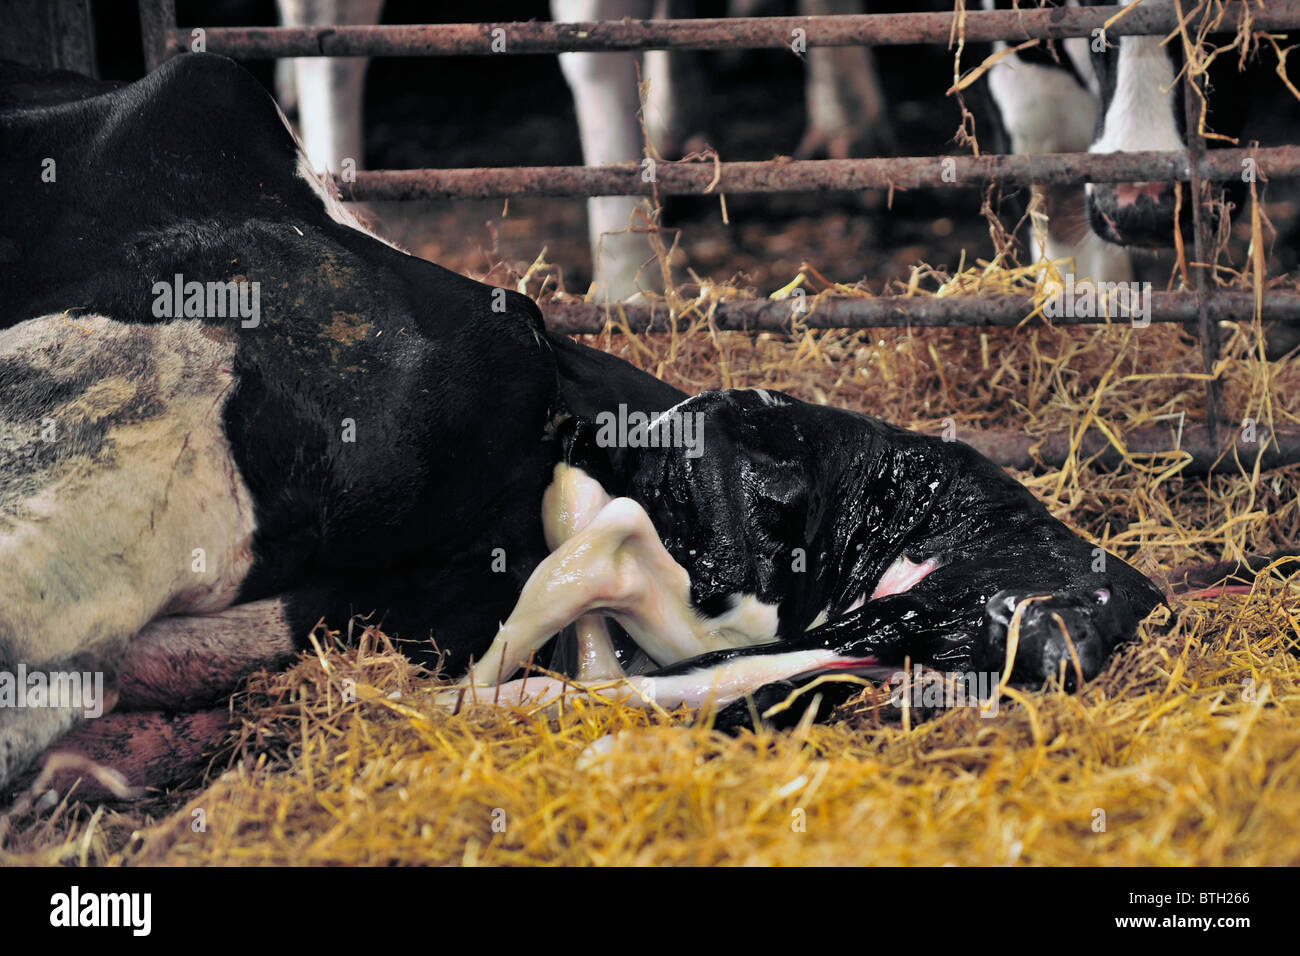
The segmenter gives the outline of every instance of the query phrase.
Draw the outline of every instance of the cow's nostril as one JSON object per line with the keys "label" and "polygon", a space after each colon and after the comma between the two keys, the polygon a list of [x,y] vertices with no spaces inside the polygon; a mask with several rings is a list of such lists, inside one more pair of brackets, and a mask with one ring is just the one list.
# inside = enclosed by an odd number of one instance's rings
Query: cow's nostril
{"label": "cow's nostril", "polygon": [[1141,196],[1147,196],[1154,202],[1159,203],[1162,193],[1167,189],[1166,184],[1159,182],[1143,182],[1139,183],[1117,183],[1114,188],[1117,205],[1120,209],[1134,205]]}

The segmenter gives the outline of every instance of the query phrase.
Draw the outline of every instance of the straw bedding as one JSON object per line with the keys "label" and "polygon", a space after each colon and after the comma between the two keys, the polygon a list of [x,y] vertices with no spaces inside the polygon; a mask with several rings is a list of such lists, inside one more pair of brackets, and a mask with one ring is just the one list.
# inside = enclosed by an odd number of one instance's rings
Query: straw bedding
{"label": "straw bedding", "polygon": [[[5,822],[0,861],[14,863],[151,864],[830,864],[1294,864],[1300,858],[1300,693],[1298,579],[1261,582],[1253,593],[1178,602],[1165,629],[1152,625],[1080,694],[1008,692],[992,717],[970,707],[923,713],[890,705],[887,690],[866,689],[828,725],[728,737],[710,731],[706,718],[573,701],[559,718],[480,707],[447,716],[432,705],[435,683],[368,630],[356,649],[319,632],[317,648],[287,673],[258,675],[231,705],[238,724],[203,782],[140,804],[96,808],[69,800],[16,813]],[[712,332],[707,302],[736,291],[719,286],[681,304],[700,316],[688,332],[653,338],[614,334],[592,339],[686,389],[758,385],[865,411],[921,429],[1023,427],[1035,432],[1106,424],[1116,431],[1165,420],[1174,437],[1181,412],[1194,422],[1204,407],[1196,350],[1177,327],[802,333],[789,337]],[[1238,556],[1300,540],[1299,467],[1198,479],[1179,477],[1179,452],[1106,472],[1074,459],[1058,469],[1019,475],[1062,519],[1153,574],[1190,561]],[[1261,361],[1256,327],[1227,326],[1222,373],[1229,407],[1260,422],[1294,423],[1300,410],[1297,363]],[[959,276],[919,275],[915,293],[1003,290],[1029,282],[1028,271],[979,265]]]}
{"label": "straw bedding", "polygon": [[[368,630],[351,646],[321,631],[314,651],[285,673],[256,675],[231,704],[236,726],[204,777],[185,789],[117,807],[25,800],[0,818],[0,864],[196,864],[1300,864],[1300,600],[1300,576],[1259,582],[1250,593],[1175,601],[1081,693],[1007,691],[993,715],[968,706],[925,712],[892,706],[887,689],[866,688],[828,724],[726,736],[710,731],[707,717],[573,700],[558,717],[472,706],[452,716],[432,706],[438,682],[393,651],[384,635]],[[1163,422],[1175,444],[1179,422],[1204,419],[1204,378],[1195,345],[1177,326],[795,333],[790,336],[719,333],[709,322],[711,305],[746,289],[693,279],[667,295],[691,328],[664,337],[612,332],[588,339],[684,389],[764,387],[868,413],[920,430],[1018,428],[1033,434],[1100,429],[1121,446],[1124,430]],[[1173,451],[1105,471],[1075,457],[1059,467],[1017,474],[1063,521],[1154,575],[1188,562],[1229,559],[1300,543],[1299,465],[1259,474],[1249,464],[1208,479],[1182,477],[1186,454]],[[1227,325],[1220,374],[1233,418],[1257,421],[1260,432],[1300,418],[1300,363],[1263,361],[1260,326]],[[921,266],[901,291],[920,295],[1021,291],[1034,287],[1034,273],[1001,256],[948,275]],[[1263,288],[1262,217],[1251,215],[1252,245],[1229,282]],[[812,293],[867,294],[857,287],[834,286],[807,265],[796,281]],[[554,273],[540,261],[517,281],[526,292],[550,291]]]}

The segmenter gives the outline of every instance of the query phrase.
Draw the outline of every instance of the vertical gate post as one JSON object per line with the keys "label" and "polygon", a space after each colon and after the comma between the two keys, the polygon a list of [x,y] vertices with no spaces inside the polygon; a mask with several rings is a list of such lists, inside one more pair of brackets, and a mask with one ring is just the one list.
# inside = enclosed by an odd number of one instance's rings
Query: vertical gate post
{"label": "vertical gate post", "polygon": [[0,59],[10,59],[37,68],[70,70],[94,77],[98,75],[95,52],[94,32],[89,0],[6,0],[0,24]]}
{"label": "vertical gate post", "polygon": [[170,33],[176,26],[175,0],[139,0],[139,13],[146,70],[151,73],[172,55]]}
{"label": "vertical gate post", "polygon": [[1194,277],[1198,314],[1198,336],[1201,346],[1203,363],[1208,377],[1206,384],[1207,424],[1210,441],[1217,446],[1220,426],[1226,421],[1221,382],[1214,371],[1220,356],[1220,337],[1218,323],[1210,320],[1208,300],[1215,288],[1214,263],[1210,261],[1211,249],[1208,216],[1204,213],[1201,193],[1203,180],[1201,164],[1206,152],[1205,141],[1200,131],[1200,100],[1204,93],[1201,78],[1194,76],[1185,66],[1183,102],[1189,161],[1189,189],[1192,207],[1194,234]]}

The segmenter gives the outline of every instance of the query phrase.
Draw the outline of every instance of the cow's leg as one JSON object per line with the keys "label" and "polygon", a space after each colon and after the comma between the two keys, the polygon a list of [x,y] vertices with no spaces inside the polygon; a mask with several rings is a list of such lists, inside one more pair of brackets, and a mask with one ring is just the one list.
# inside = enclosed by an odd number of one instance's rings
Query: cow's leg
{"label": "cow's leg", "polygon": [[[357,169],[364,165],[362,126],[364,82],[367,60],[359,57],[306,57],[292,60],[301,141],[313,166],[317,171],[339,171],[346,160],[352,160]],[[332,25],[372,25],[378,23],[383,0],[278,0],[281,21],[286,26]]]}
{"label": "cow's leg", "polygon": [[[670,159],[704,145],[692,136],[699,131],[704,107],[700,93],[706,81],[697,52],[690,51],[649,50],[643,55],[642,80],[648,86],[645,99],[644,116],[647,136],[658,152]],[[689,19],[694,16],[698,5],[692,0],[655,0],[654,15],[656,19]]]}
{"label": "cow's leg", "polygon": [[[637,85],[637,54],[618,52],[614,53],[561,53],[559,62],[574,99],[585,164],[592,165],[638,161],[644,156],[638,115],[640,107]],[[587,202],[596,300],[621,301],[638,292],[641,267],[650,257],[650,247],[643,236],[629,230],[636,224],[640,201],[632,197],[596,197]],[[652,7],[650,0],[551,0],[552,19],[567,22],[649,17]],[[654,278],[648,271],[643,281],[648,287]]]}
{"label": "cow's leg", "polygon": [[[845,159],[862,149],[872,154],[893,151],[894,140],[887,113],[885,97],[870,47],[813,47],[808,52],[808,75],[805,85],[807,128],[795,155],[802,158],[824,152],[834,159]],[[800,14],[806,16],[863,13],[864,0],[799,0]]]}
{"label": "cow's leg", "polygon": [[117,700],[119,667],[124,641],[110,640],[66,658],[35,664],[22,663],[0,667],[0,791],[29,766],[55,741],[84,720],[98,717],[112,709]]}
{"label": "cow's leg", "polygon": [[88,799],[122,794],[85,771],[87,763],[113,772],[125,786],[133,788],[166,786],[191,775],[217,746],[231,723],[227,707],[205,709],[234,691],[240,681],[258,669],[283,667],[297,651],[279,598],[236,606],[210,615],[166,617],[152,622],[128,645],[122,657],[115,701],[110,701],[101,714],[76,726],[49,748],[47,766],[58,768],[47,783],[61,789],[82,778],[77,794]]}
{"label": "cow's leg", "polygon": [[157,711],[122,711],[80,724],[47,751],[41,785],[62,792],[77,784],[76,797],[89,800],[138,796],[144,789],[170,786],[195,776],[231,727],[230,709],[222,707],[187,713],[174,714]]}
{"label": "cow's leg", "polygon": [[776,635],[776,608],[739,594],[731,609],[716,617],[705,617],[693,606],[689,574],[666,550],[642,505],[628,498],[617,498],[600,508],[583,529],[567,539],[539,564],[525,585],[512,614],[501,627],[486,654],[473,668],[468,683],[491,686],[527,662],[554,634],[587,615],[598,613],[615,618],[644,652],[662,665],[713,649],[770,642]]}
{"label": "cow's leg", "polygon": [[119,707],[126,709],[194,710],[228,696],[243,679],[259,669],[282,667],[299,651],[286,618],[283,602],[277,598],[238,605],[209,615],[165,617],[150,623],[127,647],[122,665]]}
{"label": "cow's leg", "polygon": [[1096,283],[1130,282],[1133,278],[1132,262],[1127,249],[1105,241],[1092,230],[1088,221],[1086,197],[1077,186],[1057,187],[1033,186],[1033,191],[1039,198],[1041,215],[1044,221],[1034,223],[1034,250],[1036,261],[1067,262],[1059,271],[1072,273],[1076,282],[1091,280]]}
{"label": "cow's leg", "polygon": [[662,546],[645,511],[631,499],[615,499],[598,511],[582,530],[562,543],[532,573],[513,612],[499,630],[489,650],[473,668],[467,682],[491,686],[520,667],[556,633],[593,611],[651,609],[658,601],[663,612],[672,615],[681,599],[664,593],[682,581],[667,582],[653,572],[662,566]]}
{"label": "cow's leg", "polygon": [[563,680],[547,676],[531,676],[503,683],[499,686],[457,692],[460,703],[476,700],[503,706],[549,707],[565,700],[583,697],[670,709],[684,706],[694,709],[725,706],[770,685],[795,682],[801,675],[813,676],[825,673],[872,677],[878,681],[895,672],[896,667],[884,667],[873,657],[855,657],[824,648],[785,649],[783,644],[743,649],[716,661],[706,657],[696,666],[689,661],[650,675],[601,680]]}
{"label": "cow's leg", "polygon": [[[995,555],[974,555],[940,567],[927,560],[906,562],[909,572],[862,605],[816,628],[762,645],[720,649],[675,662],[650,675],[613,682],[569,682],[534,676],[495,687],[462,688],[456,697],[516,704],[554,704],[563,694],[588,694],[629,702],[644,701],[666,706],[733,705],[718,718],[727,726],[740,726],[749,711],[737,709],[743,696],[760,692],[763,710],[818,678],[851,675],[876,679],[893,673],[907,658],[948,671],[978,673],[995,685],[1011,664],[1010,680],[1019,684],[1038,684],[1049,678],[1062,678],[1068,687],[1095,677],[1116,646],[1132,638],[1139,620],[1161,599],[1158,591],[1138,573],[1121,564],[1112,574],[1092,572],[1093,551],[1081,540],[1025,528],[1026,546]],[[823,694],[832,703],[850,693],[855,685],[841,680]],[[634,614],[646,614],[654,600],[628,603]],[[643,628],[656,626],[648,614],[640,623]],[[641,586],[654,595],[650,581]],[[797,718],[802,707],[785,716]]]}

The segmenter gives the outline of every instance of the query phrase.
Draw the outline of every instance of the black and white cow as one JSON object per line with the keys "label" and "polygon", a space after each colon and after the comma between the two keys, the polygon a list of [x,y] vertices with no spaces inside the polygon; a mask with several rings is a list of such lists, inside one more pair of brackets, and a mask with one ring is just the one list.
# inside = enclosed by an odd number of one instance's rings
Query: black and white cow
{"label": "black and white cow", "polygon": [[[1054,44],[1049,42],[1004,56],[988,72],[989,88],[1013,153],[1091,152],[1099,153],[1187,149],[1181,75],[1185,61],[1181,42],[1160,36],[1071,38]],[[1053,222],[1044,251],[1076,255],[1078,272],[1102,281],[1124,281],[1131,271],[1126,253],[1128,249],[1165,248],[1174,246],[1175,189],[1171,183],[1086,183],[1081,197],[1072,186],[1052,191],[1051,213],[1065,206],[1064,223]],[[1278,76],[1267,56],[1256,54],[1242,66],[1235,50],[1215,59],[1207,72],[1207,130],[1218,135],[1208,140],[1210,148],[1255,142],[1265,146],[1286,144],[1300,128],[1300,104]],[[1192,197],[1186,197],[1181,226],[1190,239]],[[1112,0],[1066,0],[1065,6],[1108,6]],[[1104,244],[1075,236],[1084,221]],[[1230,183],[1229,198],[1240,205],[1241,182]],[[983,0],[984,9],[1009,9],[1005,0]],[[1289,268],[1294,256],[1283,258]]]}
{"label": "black and white cow", "polygon": [[[1187,148],[1183,85],[1184,51],[1180,40],[1166,42],[1163,36],[1127,36],[1091,45],[1091,60],[1099,91],[1100,107],[1090,152],[1102,153],[1150,150],[1182,150]],[[1211,148],[1255,141],[1263,145],[1279,145],[1299,127],[1300,107],[1278,77],[1273,65],[1256,55],[1242,70],[1235,50],[1215,59],[1206,74],[1207,102],[1206,130],[1219,135],[1207,141]],[[1166,247],[1174,245],[1175,189],[1170,183],[1090,183],[1086,186],[1089,220],[1096,233],[1113,244],[1136,247]],[[1190,238],[1192,197],[1186,196],[1181,226]],[[1230,194],[1240,206],[1240,180]],[[1084,6],[1102,5],[1101,0],[1081,0]]]}
{"label": "black and white cow", "polygon": [[[1182,150],[1187,148],[1183,85],[1185,54],[1180,39],[1165,43],[1160,36],[1127,36],[1105,43],[1091,44],[1091,61],[1101,100],[1091,153],[1151,150]],[[1216,135],[1206,139],[1209,149],[1238,145],[1278,146],[1294,142],[1300,131],[1300,102],[1279,76],[1266,46],[1242,63],[1237,50],[1230,50],[1213,60],[1205,74],[1206,104],[1205,130]],[[1085,186],[1088,219],[1093,231],[1107,242],[1126,249],[1174,247],[1177,195],[1171,183],[1138,183],[1090,183]],[[1190,244],[1193,232],[1192,202],[1202,202],[1212,226],[1218,227],[1218,206],[1209,201],[1215,197],[1240,210],[1246,199],[1244,176],[1208,187],[1205,196],[1192,197],[1183,185],[1183,206],[1177,224]],[[1300,344],[1300,328],[1266,322],[1268,357],[1278,360]],[[1294,269],[1298,263],[1295,226],[1285,224],[1274,249],[1282,269]],[[1282,189],[1294,191],[1294,183],[1260,183],[1256,186],[1261,199]],[[1099,6],[1103,0],[1083,0],[1084,5]],[[1275,38],[1283,47],[1290,41],[1283,35]],[[1228,37],[1211,38],[1226,44]]]}
{"label": "black and white cow", "polygon": [[[995,52],[1002,55],[987,72],[988,92],[996,110],[991,119],[1000,124],[998,144],[1014,154],[1027,155],[1088,151],[1093,146],[1101,89],[1089,59],[1089,39],[1071,38],[1056,43],[1048,42],[1010,53],[1005,42],[994,43]],[[1068,262],[1059,271],[1073,273],[1076,278],[1108,283],[1129,282],[1134,274],[1127,249],[1102,239],[1090,227],[1087,197],[1078,186],[1034,186],[1032,191],[1039,201],[1042,219],[1031,224],[1030,251],[1035,261]],[[985,10],[1011,9],[1013,0],[982,0]]]}
{"label": "black and white cow", "polygon": [[[462,689],[508,677],[556,634],[577,625],[555,656],[581,684],[619,676],[628,660],[606,622],[613,619],[649,663],[639,670],[661,703],[720,704],[722,726],[744,722],[750,692],[764,702],[823,673],[878,672],[909,659],[950,670],[1001,669],[1014,648],[1013,681],[1088,680],[1161,597],[1146,577],[1074,535],[1017,483],[965,445],[909,433],[873,419],[757,390],[685,395],[616,358],[548,332],[534,303],[405,254],[359,228],[320,184],[273,101],[243,69],[218,56],[186,54],[130,86],[0,64],[0,303],[0,692],[0,786],[8,783],[55,741],[122,769],[134,784],[165,779],[225,726],[216,705],[248,671],[291,659],[319,619],[344,632],[358,613],[400,638],[411,656],[469,675]],[[85,698],[14,702],[14,675],[103,674],[105,716],[84,722]]]}

